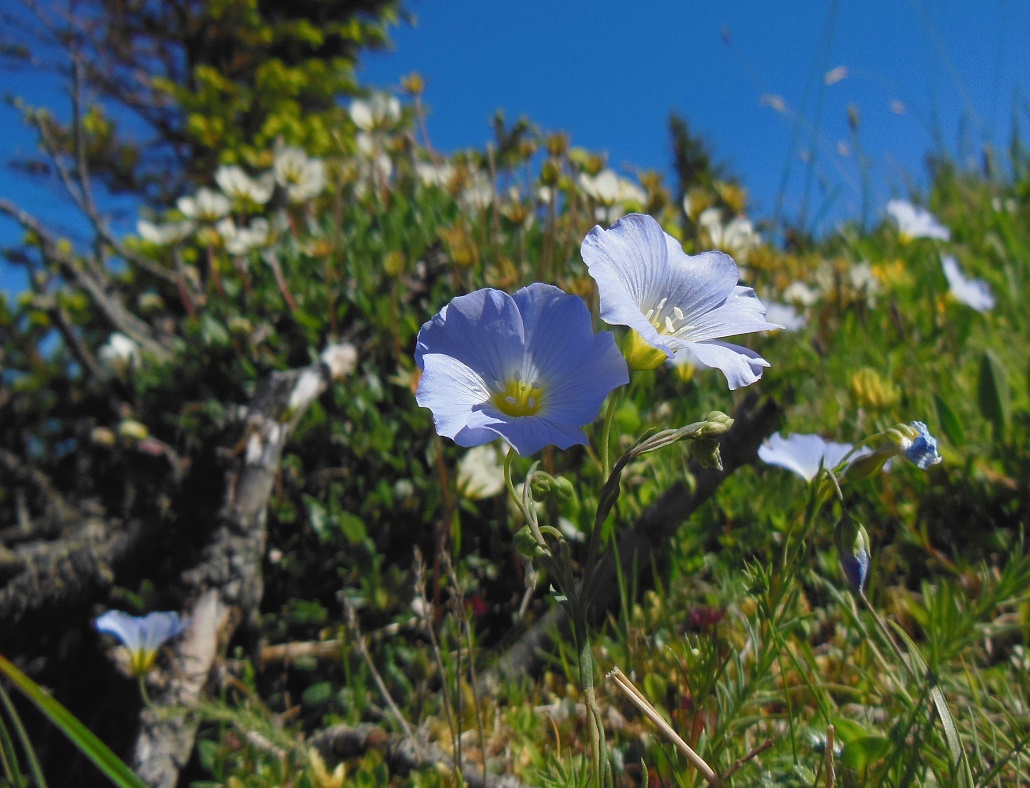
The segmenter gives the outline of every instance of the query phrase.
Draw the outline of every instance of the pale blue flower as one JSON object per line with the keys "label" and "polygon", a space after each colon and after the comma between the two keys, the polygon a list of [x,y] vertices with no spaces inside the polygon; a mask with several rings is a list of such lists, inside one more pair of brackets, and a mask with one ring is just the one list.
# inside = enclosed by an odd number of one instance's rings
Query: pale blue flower
{"label": "pale blue flower", "polygon": [[919,421],[912,421],[909,426],[914,430],[914,434],[908,435],[902,446],[906,458],[912,462],[921,470],[925,470],[929,467],[942,461],[942,458],[938,451],[938,445],[936,439],[930,434],[926,425]]}
{"label": "pale blue flower", "polygon": [[584,239],[581,252],[589,270],[599,286],[601,317],[610,324],[624,325],[634,330],[646,344],[672,358],[683,347],[689,348],[701,363],[722,370],[732,390],[759,380],[768,363],[756,353],[745,348],[717,340],[730,336],[781,328],[765,320],[765,309],[752,289],[738,285],[739,271],[732,257],[719,252],[706,252],[692,257],[684,253],[678,241],[664,231],[651,216],[631,213],[606,230],[596,225]]}
{"label": "pale blue flower", "polygon": [[950,240],[950,230],[937,219],[934,215],[924,208],[915,205],[905,200],[893,199],[886,204],[886,212],[896,221],[899,227],[899,233],[905,238],[926,238],[946,241]]}
{"label": "pale blue flower", "polygon": [[[810,482],[816,478],[822,468],[834,469],[854,447],[850,444],[828,441],[816,434],[795,434],[785,438],[778,432],[771,436],[759,447],[758,456],[766,463],[790,470]],[[868,451],[859,451],[857,457]]]}
{"label": "pale blue flower", "polygon": [[189,622],[174,612],[154,612],[142,617],[136,617],[120,611],[111,610],[96,619],[94,624],[97,631],[116,637],[125,647],[129,654],[131,671],[137,675],[143,675],[152,667],[159,649],[164,643],[185,631]]}
{"label": "pale blue flower", "polygon": [[995,298],[988,284],[981,279],[967,279],[961,270],[955,256],[947,255],[942,257],[942,267],[948,283],[950,291],[957,301],[970,307],[979,312],[987,312],[995,306]]}
{"label": "pale blue flower", "polygon": [[456,298],[420,329],[414,360],[423,372],[416,394],[417,403],[432,410],[437,432],[464,447],[476,446],[501,437],[524,457],[552,443],[562,449],[587,442],[581,426],[593,420],[609,391],[628,382],[628,368],[610,332],[594,333],[588,308],[582,300],[550,285],[535,283],[511,295],[495,289],[484,289]]}

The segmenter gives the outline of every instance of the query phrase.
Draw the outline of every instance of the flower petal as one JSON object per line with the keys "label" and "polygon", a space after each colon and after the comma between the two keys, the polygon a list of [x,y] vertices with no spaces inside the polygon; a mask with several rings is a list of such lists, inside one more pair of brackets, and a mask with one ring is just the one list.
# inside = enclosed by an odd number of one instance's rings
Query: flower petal
{"label": "flower petal", "polygon": [[419,333],[415,356],[416,363],[422,368],[424,354],[431,353],[446,355],[458,360],[477,372],[488,384],[501,379],[512,370],[520,368],[523,356],[524,336],[523,319],[513,298],[504,292],[488,288],[455,298],[430,321],[424,324]]}
{"label": "flower petal", "polygon": [[188,625],[188,620],[184,619],[175,612],[160,611],[151,613],[137,620],[141,636],[141,642],[143,650],[155,650],[169,640],[184,632]]}
{"label": "flower petal", "polygon": [[782,329],[783,326],[766,321],[766,309],[751,287],[735,286],[729,296],[720,304],[703,314],[699,315],[690,320],[693,329],[687,334],[690,341],[697,342],[756,332]]}
{"label": "flower petal", "polygon": [[482,406],[468,417],[469,429],[475,432],[487,432],[492,434],[492,438],[502,437],[522,456],[528,456],[548,445],[554,445],[563,451],[574,445],[585,445],[587,441],[581,426],[550,419],[542,415],[528,416],[513,418],[505,415],[490,403]]}
{"label": "flower petal", "polygon": [[479,374],[463,362],[443,353],[430,353],[422,356],[420,360],[424,370],[416,394],[416,400],[419,405],[430,409],[433,413],[436,430],[442,436],[450,438],[460,445],[469,447],[488,442],[496,437],[492,432],[468,430],[467,419],[472,409],[491,399],[490,391]]}
{"label": "flower petal", "polygon": [[661,343],[658,333],[645,316],[648,310],[657,308],[664,295],[669,276],[668,250],[664,231],[652,217],[640,214],[631,214],[622,218],[606,231],[597,225],[588,233],[581,247],[581,253],[591,275],[597,283],[601,299],[601,318],[611,325],[625,325],[637,331],[649,344]]}
{"label": "flower petal", "polygon": [[806,434],[795,434],[785,438],[779,433],[775,433],[761,445],[758,452],[759,456],[764,462],[790,470],[808,481],[813,481],[821,466],[830,469],[835,468],[854,447],[850,444],[827,441],[818,435]]}
{"label": "flower petal", "polygon": [[748,348],[724,342],[709,341],[707,342],[691,342],[686,344],[699,361],[706,366],[717,368],[722,371],[727,380],[728,387],[732,390],[749,385],[760,379],[764,368],[771,365],[756,352]]}
{"label": "flower petal", "polygon": [[137,618],[121,611],[111,610],[96,618],[94,625],[97,631],[103,634],[107,634],[115,637],[131,651],[135,651],[140,648],[142,641],[140,629]]}
{"label": "flower petal", "polygon": [[970,307],[979,312],[987,312],[995,306],[995,299],[989,285],[982,280],[966,278],[961,270],[955,257],[951,255],[942,256],[942,267],[949,285],[950,291],[957,301]]}

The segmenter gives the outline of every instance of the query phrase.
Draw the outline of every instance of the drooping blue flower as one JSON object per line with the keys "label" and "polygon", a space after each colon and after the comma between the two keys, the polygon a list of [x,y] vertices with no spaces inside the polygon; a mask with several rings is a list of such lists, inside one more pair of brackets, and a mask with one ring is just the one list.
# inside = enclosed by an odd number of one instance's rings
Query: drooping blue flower
{"label": "drooping blue flower", "polygon": [[129,654],[131,671],[136,675],[143,675],[152,667],[159,649],[164,643],[185,631],[189,622],[174,612],[154,612],[142,617],[133,616],[121,611],[112,610],[105,613],[96,619],[94,624],[97,631],[116,637],[125,647]]}
{"label": "drooping blue flower", "polygon": [[906,436],[908,442],[903,447],[906,458],[913,463],[921,470],[925,470],[929,467],[942,461],[942,458],[938,451],[938,445],[936,439],[930,434],[926,425],[919,421],[912,421],[909,426],[914,430],[914,434]]}
{"label": "drooping blue flower", "polygon": [[663,231],[657,221],[647,215],[628,214],[606,231],[596,225],[585,238],[580,252],[599,288],[601,317],[610,324],[630,327],[646,344],[671,358],[686,346],[702,364],[722,370],[732,390],[759,380],[768,362],[752,350],[717,340],[730,336],[782,328],[765,319],[765,308],[752,289],[738,285],[739,271],[732,257],[716,251],[692,256],[685,254],[677,240]]}
{"label": "drooping blue flower", "polygon": [[582,300],[550,285],[535,283],[511,295],[489,287],[454,299],[420,329],[414,359],[423,373],[416,394],[417,403],[432,410],[437,432],[468,448],[502,437],[522,456],[531,455],[550,443],[562,449],[587,442],[581,427],[593,420],[609,391],[628,382],[628,368],[610,332],[594,333],[588,308]]}
{"label": "drooping blue flower", "polygon": [[[758,454],[765,463],[784,468],[793,472],[810,482],[817,476],[821,468],[834,469],[853,448],[851,444],[828,441],[816,434],[795,434],[785,438],[778,432],[771,436],[759,447]],[[856,454],[866,453],[861,451]]]}

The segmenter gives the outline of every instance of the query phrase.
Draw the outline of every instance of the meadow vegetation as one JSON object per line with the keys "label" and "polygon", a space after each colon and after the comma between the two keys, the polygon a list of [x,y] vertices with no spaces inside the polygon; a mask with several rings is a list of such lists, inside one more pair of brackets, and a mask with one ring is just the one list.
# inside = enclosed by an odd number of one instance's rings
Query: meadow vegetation
{"label": "meadow vegetation", "polygon": [[[80,202],[92,242],[74,243],[16,205],[0,200],[0,212],[23,227],[24,242],[5,256],[28,273],[30,290],[0,297],[3,372],[0,378],[0,650],[4,674],[29,678],[0,682],[0,782],[91,784],[89,729],[148,781],[148,767],[193,785],[579,785],[610,778],[618,785],[705,785],[699,766],[628,698],[624,676],[721,781],[733,785],[1017,785],[1029,781],[1030,554],[1025,541],[1030,492],[1030,156],[1020,137],[976,172],[935,157],[929,193],[907,196],[930,213],[897,208],[866,230],[856,222],[812,238],[748,218],[747,187],[719,170],[682,118],[671,121],[675,183],[652,171],[619,171],[563,133],[497,116],[492,144],[444,155],[427,138],[421,80],[413,74],[397,96],[334,78],[332,101],[285,100],[322,73],[308,61],[262,66],[249,94],[201,69],[191,87],[156,84],[177,106],[197,157],[169,174],[179,193],[151,191],[134,233],[115,234],[89,189],[118,128],[102,111],[77,106],[63,125],[39,108],[23,107],[40,132],[42,156]],[[754,331],[736,340],[768,362],[755,382],[730,389],[723,373],[687,357],[635,370],[585,429],[587,444],[505,455],[503,438],[464,448],[436,433],[432,411],[417,406],[419,330],[455,298],[489,287],[509,294],[540,281],[583,299],[595,330],[611,330],[626,349],[629,329],[600,321],[603,299],[580,250],[587,234],[635,213],[649,216],[690,255],[715,248],[730,254],[780,330]],[[775,432],[870,447],[863,473],[830,459],[806,478],[758,456]],[[131,663],[92,623],[106,611],[178,611],[192,626],[162,620],[171,639]],[[911,421],[924,422],[943,460],[923,468],[906,459]],[[595,557],[628,551],[584,597],[568,603]],[[684,425],[713,424],[654,451],[638,452],[638,441]],[[33,709],[32,686],[42,685],[82,723]],[[600,725],[609,772],[593,772],[589,728]],[[358,47],[381,40],[380,28],[355,25],[345,31]],[[292,51],[319,33],[297,21]],[[136,779],[109,759],[106,774],[121,785]],[[589,697],[579,670],[586,651],[594,684]]]}

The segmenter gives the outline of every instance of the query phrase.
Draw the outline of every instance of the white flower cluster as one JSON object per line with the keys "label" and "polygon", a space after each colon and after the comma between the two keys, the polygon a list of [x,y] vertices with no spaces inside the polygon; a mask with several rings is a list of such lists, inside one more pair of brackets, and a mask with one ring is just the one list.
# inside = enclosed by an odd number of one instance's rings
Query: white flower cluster
{"label": "white flower cluster", "polygon": [[251,218],[245,223],[238,223],[241,218],[263,210],[279,189],[290,204],[303,204],[319,196],[326,189],[327,181],[324,163],[321,159],[310,157],[301,149],[293,146],[280,145],[275,148],[272,169],[253,177],[238,165],[220,166],[213,176],[218,188],[200,187],[195,194],[181,197],[175,205],[183,218],[160,224],[141,219],[137,222],[138,235],[145,241],[160,246],[170,246],[185,240],[202,227],[213,227],[229,254],[242,255],[268,245],[272,239],[272,222],[261,216]]}

